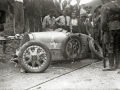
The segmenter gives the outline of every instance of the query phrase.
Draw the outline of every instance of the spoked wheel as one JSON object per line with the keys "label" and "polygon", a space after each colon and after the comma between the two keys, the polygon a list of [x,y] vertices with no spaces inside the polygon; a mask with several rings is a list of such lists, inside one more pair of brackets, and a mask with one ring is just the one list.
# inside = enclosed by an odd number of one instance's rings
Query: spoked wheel
{"label": "spoked wheel", "polygon": [[65,41],[63,44],[63,48],[62,52],[63,50],[63,54],[66,58],[75,59],[73,58],[78,58],[79,55],[81,51],[81,42],[79,37],[75,35],[72,35],[71,37],[66,40]]}
{"label": "spoked wheel", "polygon": [[90,40],[89,42],[89,46],[92,53],[96,55],[94,56],[96,56],[100,59],[103,59],[103,53],[102,49],[98,43],[94,40]]}
{"label": "spoked wheel", "polygon": [[38,42],[30,42],[32,41],[28,42],[22,46],[22,49],[21,47],[19,57],[21,58],[21,62],[20,62],[23,69],[24,69],[28,72],[42,72],[46,70],[49,66],[51,62],[51,54],[49,49],[44,45]]}

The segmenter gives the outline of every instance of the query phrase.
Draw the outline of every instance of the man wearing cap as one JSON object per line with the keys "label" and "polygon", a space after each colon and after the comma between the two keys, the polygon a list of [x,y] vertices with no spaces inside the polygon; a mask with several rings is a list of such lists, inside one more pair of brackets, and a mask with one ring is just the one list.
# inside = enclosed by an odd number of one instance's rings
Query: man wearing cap
{"label": "man wearing cap", "polygon": [[120,15],[119,17],[120,13],[120,0],[114,0],[116,1],[109,2],[105,4],[102,6],[101,19],[101,27],[103,31],[103,32],[107,34],[105,39],[106,43],[106,48],[108,52],[109,62],[109,68],[103,70],[106,70],[104,71],[109,70],[116,70],[118,67],[119,63],[120,47],[120,21],[119,23]]}

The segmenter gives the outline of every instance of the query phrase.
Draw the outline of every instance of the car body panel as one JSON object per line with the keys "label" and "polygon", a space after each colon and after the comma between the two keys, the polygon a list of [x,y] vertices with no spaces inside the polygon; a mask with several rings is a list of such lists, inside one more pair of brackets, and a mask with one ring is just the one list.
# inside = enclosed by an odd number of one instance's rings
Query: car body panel
{"label": "car body panel", "polygon": [[[52,61],[67,60],[69,60],[69,58],[65,58],[62,52],[62,45],[63,41],[67,39],[69,37],[70,37],[71,34],[74,35],[79,36],[82,43],[82,49],[80,54],[78,58],[85,58],[88,54],[89,56],[89,40],[91,39],[88,35],[80,34],[82,33],[75,34],[71,33],[61,32],[53,32],[49,31],[51,32],[36,32],[28,34],[28,35],[30,39],[30,41],[34,41],[39,42],[47,46],[50,50],[52,54]],[[19,52],[20,48],[17,52],[18,57],[19,56]],[[24,38],[23,39],[24,41]]]}

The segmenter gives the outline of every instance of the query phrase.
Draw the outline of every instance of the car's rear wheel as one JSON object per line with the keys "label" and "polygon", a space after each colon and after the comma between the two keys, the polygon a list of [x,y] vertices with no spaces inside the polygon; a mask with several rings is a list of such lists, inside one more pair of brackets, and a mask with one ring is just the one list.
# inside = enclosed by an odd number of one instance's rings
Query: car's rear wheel
{"label": "car's rear wheel", "polygon": [[66,58],[73,59],[78,58],[79,54],[80,56],[81,48],[81,44],[82,46],[81,41],[79,37],[75,35],[72,35],[70,36],[63,42],[62,47],[62,52],[64,57]]}
{"label": "car's rear wheel", "polygon": [[38,42],[30,41],[26,43],[21,47],[19,55],[21,67],[26,71],[28,72],[32,72],[36,73],[45,71],[50,65],[51,61],[51,53],[49,49],[44,45]]}
{"label": "car's rear wheel", "polygon": [[89,42],[89,46],[92,53],[97,57],[99,58],[97,59],[103,59],[103,53],[102,49],[98,43],[94,40],[90,40]]}

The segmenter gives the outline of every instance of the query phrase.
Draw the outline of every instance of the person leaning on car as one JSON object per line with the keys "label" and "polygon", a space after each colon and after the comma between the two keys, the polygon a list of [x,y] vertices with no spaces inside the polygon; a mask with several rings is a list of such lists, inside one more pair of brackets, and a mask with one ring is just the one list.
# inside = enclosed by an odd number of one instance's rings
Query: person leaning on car
{"label": "person leaning on car", "polygon": [[43,31],[54,31],[55,27],[55,23],[54,10],[50,10],[49,13],[50,14],[46,16],[43,20],[42,27],[43,27]]}
{"label": "person leaning on car", "polygon": [[56,22],[58,26],[58,28],[61,28],[67,30],[69,33],[70,31],[70,19],[71,19],[68,15],[67,17],[66,10],[64,10],[62,11],[63,15],[58,17],[57,19],[56,17]]}

